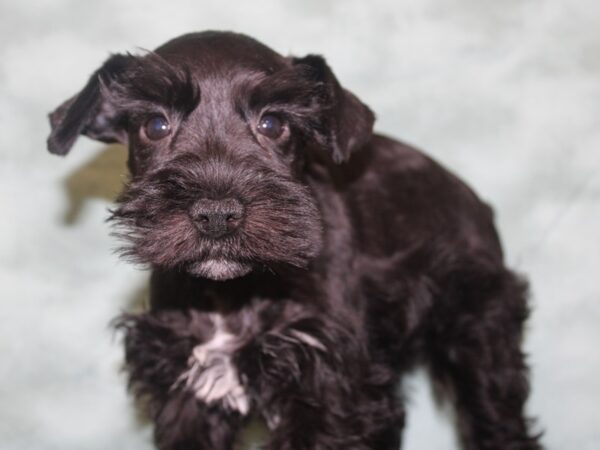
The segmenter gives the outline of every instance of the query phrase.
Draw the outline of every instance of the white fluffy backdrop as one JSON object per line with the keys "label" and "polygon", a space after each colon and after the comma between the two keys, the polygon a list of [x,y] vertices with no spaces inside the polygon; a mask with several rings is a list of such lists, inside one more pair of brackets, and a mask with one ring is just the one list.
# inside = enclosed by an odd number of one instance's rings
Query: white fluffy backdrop
{"label": "white fluffy backdrop", "polygon": [[[600,54],[600,3],[596,0],[454,0],[258,1],[218,2],[175,0],[164,1],[0,0],[0,14],[0,448],[9,450],[152,450],[150,426],[139,418],[125,388],[120,342],[108,325],[113,316],[143,304],[147,274],[118,260],[105,218],[125,174],[125,149],[81,139],[67,159],[46,153],[47,113],[79,89],[110,52],[151,49],[182,33],[207,29],[225,29],[248,33],[285,54],[324,54],[342,82],[378,113],[376,129],[421,147],[469,182],[495,209],[509,263],[531,279],[533,312],[525,342],[532,368],[532,395],[526,409],[538,418],[548,449],[600,449],[597,407],[600,403]],[[445,406],[436,406],[426,377],[418,371],[407,378],[404,390],[409,400],[404,449],[457,449],[456,439]],[[249,432],[244,449],[261,440]]]}

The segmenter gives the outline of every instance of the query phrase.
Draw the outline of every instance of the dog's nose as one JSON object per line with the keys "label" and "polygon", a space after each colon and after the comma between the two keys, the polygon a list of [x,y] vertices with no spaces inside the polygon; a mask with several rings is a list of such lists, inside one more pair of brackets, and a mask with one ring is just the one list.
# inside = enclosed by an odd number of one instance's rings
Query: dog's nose
{"label": "dog's nose", "polygon": [[242,220],[244,212],[243,206],[236,198],[227,198],[218,200],[208,199],[200,199],[190,208],[190,215],[200,233],[208,237],[217,238],[225,235],[233,231],[238,227]]}

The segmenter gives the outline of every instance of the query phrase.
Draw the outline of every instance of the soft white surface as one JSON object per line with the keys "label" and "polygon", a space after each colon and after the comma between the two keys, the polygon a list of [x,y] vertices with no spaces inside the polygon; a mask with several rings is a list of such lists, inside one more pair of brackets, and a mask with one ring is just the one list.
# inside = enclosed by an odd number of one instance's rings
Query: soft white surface
{"label": "soft white surface", "polygon": [[[596,0],[452,0],[260,1],[214,2],[175,0],[163,1],[0,0],[0,234],[0,448],[9,450],[68,450],[151,449],[149,428],[138,421],[120,375],[121,349],[107,325],[113,316],[143,300],[146,275],[121,262],[111,252],[115,244],[104,221],[124,170],[124,151],[82,139],[66,160],[45,152],[46,113],[77,90],[110,52],[152,48],[183,32],[207,29],[229,29],[249,33],[284,53],[323,53],[342,81],[378,113],[377,129],[421,146],[471,183],[484,198],[494,203],[509,262],[532,278],[534,312],[526,345],[533,368],[533,393],[527,409],[539,417],[548,449],[600,449],[597,409],[600,399],[600,311],[598,277],[600,262],[600,3]],[[421,374],[409,379],[410,406],[405,449],[456,449],[449,423],[433,405],[429,389]]]}

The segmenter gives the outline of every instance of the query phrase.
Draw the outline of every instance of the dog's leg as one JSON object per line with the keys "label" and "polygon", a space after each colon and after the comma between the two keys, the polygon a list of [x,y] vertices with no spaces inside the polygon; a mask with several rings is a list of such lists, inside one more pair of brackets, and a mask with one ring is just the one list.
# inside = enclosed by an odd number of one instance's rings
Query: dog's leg
{"label": "dog's leg", "polygon": [[173,392],[158,405],[154,414],[155,428],[154,432],[157,445],[161,450],[228,450],[233,449],[236,435],[242,424],[242,416],[237,413],[231,413],[216,405],[208,405],[198,400],[189,392],[180,390]]}
{"label": "dog's leg", "polygon": [[[208,403],[202,399],[190,387],[191,383],[201,383],[201,367],[195,367],[190,356],[203,349],[198,336],[193,333],[190,326],[190,316],[178,311],[163,311],[159,313],[149,313],[124,317],[116,324],[125,331],[126,366],[129,372],[130,385],[140,400],[147,402],[150,414],[155,423],[155,439],[158,447],[162,450],[232,450],[237,430],[241,428],[244,414],[221,401]],[[241,409],[246,413],[247,404]]]}
{"label": "dog's leg", "polygon": [[448,385],[455,397],[465,446],[468,450],[532,450],[541,448],[538,438],[531,435],[528,429],[528,421],[524,415],[524,405],[529,391],[527,367],[520,347],[523,325],[528,313],[525,295],[525,286],[511,273],[501,269],[492,274],[456,273],[452,275],[454,281],[444,301],[444,310],[437,316],[432,347],[433,352],[431,361],[434,376],[443,384]]}
{"label": "dog's leg", "polygon": [[258,408],[265,417],[272,434],[266,449],[274,450],[398,450],[403,416],[395,395],[396,375],[390,370],[370,361],[361,347],[359,334],[343,330],[339,324],[320,318],[308,318],[260,336],[239,352],[236,363],[250,383],[260,402]]}

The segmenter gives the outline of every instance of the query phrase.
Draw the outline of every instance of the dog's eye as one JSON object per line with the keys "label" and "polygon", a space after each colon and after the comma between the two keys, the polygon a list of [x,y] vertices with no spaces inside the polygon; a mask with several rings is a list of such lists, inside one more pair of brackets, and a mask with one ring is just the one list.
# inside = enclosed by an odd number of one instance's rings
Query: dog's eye
{"label": "dog's eye", "polygon": [[170,125],[166,118],[162,116],[154,116],[148,120],[145,125],[144,130],[147,137],[152,140],[159,140],[164,138],[169,135],[171,130]]}
{"label": "dog's eye", "polygon": [[267,115],[262,116],[258,124],[257,128],[258,132],[271,139],[275,139],[279,137],[283,133],[284,127],[281,119],[274,115],[270,114],[265,114]]}

